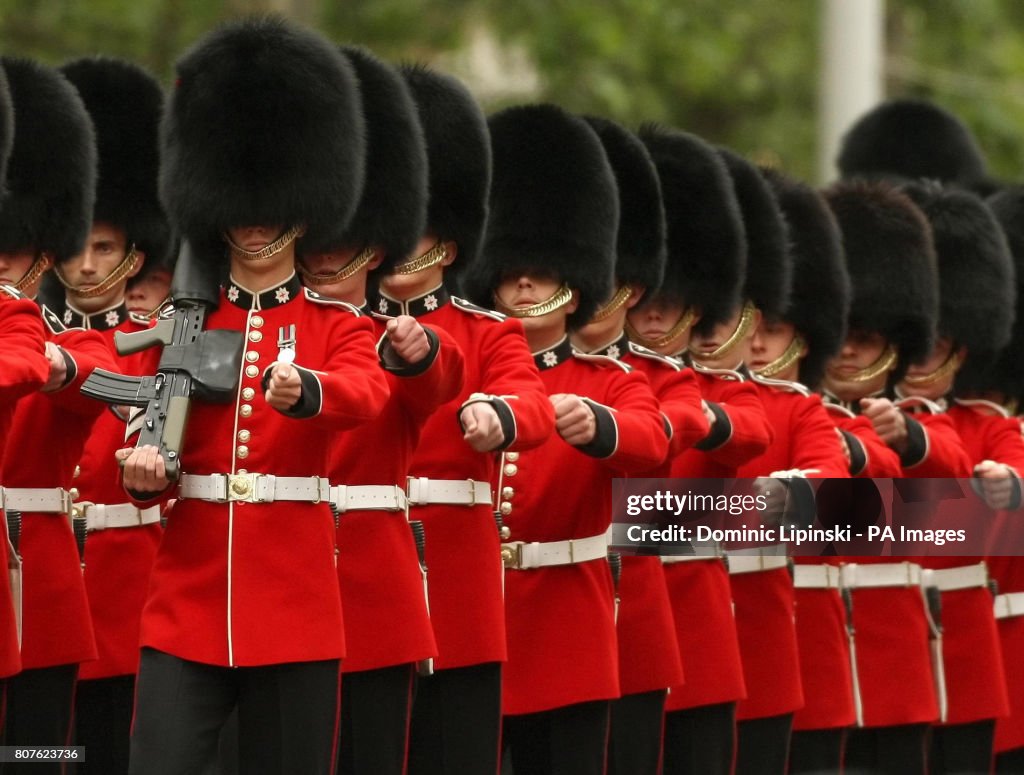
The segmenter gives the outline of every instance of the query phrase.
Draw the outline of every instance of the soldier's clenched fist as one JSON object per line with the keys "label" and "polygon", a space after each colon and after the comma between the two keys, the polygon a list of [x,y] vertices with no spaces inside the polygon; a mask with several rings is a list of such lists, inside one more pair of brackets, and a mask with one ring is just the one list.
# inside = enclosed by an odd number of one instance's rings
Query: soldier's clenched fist
{"label": "soldier's clenched fist", "polygon": [[265,400],[273,408],[283,412],[287,411],[294,407],[301,397],[301,382],[297,369],[290,364],[279,362],[273,366],[270,378],[265,393]]}
{"label": "soldier's clenched fist", "polygon": [[592,410],[582,398],[573,394],[555,394],[550,396],[550,400],[554,408],[557,433],[568,443],[575,446],[587,445],[594,439],[596,432],[596,419]]}
{"label": "soldier's clenched fist", "polygon": [[407,363],[414,364],[420,361],[430,353],[430,345],[427,335],[423,328],[414,317],[406,315],[400,315],[387,322],[386,330],[391,346],[395,353]]}

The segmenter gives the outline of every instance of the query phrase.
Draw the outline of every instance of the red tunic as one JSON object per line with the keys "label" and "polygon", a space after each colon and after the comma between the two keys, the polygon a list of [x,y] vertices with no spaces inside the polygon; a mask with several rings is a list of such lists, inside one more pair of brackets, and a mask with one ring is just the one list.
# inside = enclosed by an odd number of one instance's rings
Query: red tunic
{"label": "red tunic", "polygon": [[[61,347],[74,362],[66,386],[53,393],[36,393],[18,402],[7,442],[0,481],[8,488],[72,488],[74,471],[96,418],[105,409],[103,404],[80,395],[80,386],[96,367],[116,371],[116,364],[100,332],[65,328],[55,313],[44,309],[43,318],[49,328],[48,339]],[[23,621],[22,664],[23,670],[75,663],[96,658],[96,648],[77,546],[68,517],[64,514],[24,513],[18,550],[23,560]]]}
{"label": "red tunic", "polygon": [[[106,529],[89,533],[84,560],[84,577],[99,658],[82,663],[78,678],[85,680],[137,673],[139,628],[149,576],[162,533],[159,523],[139,527]],[[129,503],[120,483],[115,451],[124,446],[126,424],[115,411],[109,409],[100,415],[93,427],[74,482],[77,491],[76,508],[83,502],[112,505]],[[123,303],[118,307],[86,316],[70,313],[71,324],[102,332],[121,373],[136,376],[154,373],[159,357],[159,347],[126,356],[118,355],[114,345],[114,332],[132,333],[150,328],[150,321],[130,317]]]}
{"label": "red tunic", "polygon": [[[676,629],[684,670],[684,684],[671,687],[666,706],[667,711],[683,710],[704,705],[738,701],[746,694],[728,573],[721,559],[711,558],[669,564],[664,569],[675,616]],[[773,433],[755,387],[736,372],[711,370],[697,367],[695,371],[703,397],[716,415],[716,426],[700,444],[676,457],[672,464],[672,476],[687,478],[733,478],[739,466],[767,450],[773,439]]]}
{"label": "red tunic", "polygon": [[[560,344],[535,355],[548,394],[571,393],[588,398],[598,421],[597,437],[585,448],[572,447],[556,434],[537,449],[522,453],[517,463],[515,505],[506,519],[511,541],[548,542],[605,534],[611,523],[611,480],[617,475],[651,469],[663,460],[668,446],[662,417],[644,376],[607,357],[574,354],[566,338]],[[526,714],[593,700],[611,699],[620,696],[612,578],[604,557],[578,564],[505,571],[506,615],[509,660],[503,671],[503,714]]]}
{"label": "red tunic", "polygon": [[[32,301],[22,298],[0,286],[0,471],[2,466],[16,403],[19,399],[36,391],[45,383],[49,373],[49,365],[44,352],[45,336],[38,308]],[[6,538],[6,518],[0,509],[0,519],[4,519],[3,533],[0,537],[0,622],[0,679],[15,674],[21,669],[20,651],[15,610],[11,595],[10,579],[6,570],[13,554]]]}
{"label": "red tunic", "polygon": [[[497,455],[476,453],[466,442],[455,418],[463,402],[476,392],[490,397],[505,422],[507,449],[513,454],[538,446],[553,430],[553,411],[527,347],[521,323],[450,296],[443,285],[426,295],[400,303],[381,296],[379,310],[387,315],[412,314],[424,325],[446,329],[464,353],[466,380],[456,399],[437,409],[424,427],[410,467],[410,475],[435,479],[495,482],[497,469]],[[454,506],[434,504],[414,508],[409,516],[424,523],[431,618],[439,653],[434,665],[439,670],[507,659],[499,540],[492,505]]]}
{"label": "red tunic", "polygon": [[[817,642],[815,655],[840,671],[817,679],[828,684],[828,689],[820,688],[812,674],[810,686],[804,686],[803,677],[807,671],[799,656],[798,631],[816,630],[814,621],[799,629],[795,621],[825,611],[834,613],[839,594],[831,592],[835,600],[817,601],[819,590],[795,590],[789,573],[785,568],[767,572],[731,575],[731,581],[747,695],[737,708],[738,720],[762,718],[795,712],[806,705],[815,705],[819,695],[832,695],[831,685],[842,672],[841,659],[849,654],[844,629],[835,627],[834,616],[822,618],[818,632],[812,632],[811,639]],[[738,468],[737,477],[755,478],[781,471],[802,471],[810,478],[846,478],[848,465],[835,429],[819,398],[798,383],[754,377],[752,381],[759,389],[759,395],[773,429],[774,441],[767,451]],[[815,715],[826,710],[832,699],[823,699]],[[801,610],[796,601],[809,597],[807,609]]]}
{"label": "red tunic", "polygon": [[[221,503],[179,498],[169,518],[152,573],[141,625],[141,644],[185,659],[221,666],[251,666],[341,658],[344,654],[344,635],[336,565],[334,520],[327,502]],[[235,400],[228,404],[193,403],[181,457],[183,471],[194,475],[255,473],[308,478],[328,471],[328,449],[336,435],[378,416],[388,398],[387,381],[378,363],[372,322],[352,307],[328,301],[302,289],[295,275],[283,285],[255,296],[231,283],[207,319],[207,328],[244,331],[246,356]],[[265,403],[261,381],[265,371],[277,359],[280,328],[295,326],[295,364],[303,378],[303,397],[288,417]]]}
{"label": "red tunic", "polygon": [[[353,510],[340,515],[337,534],[338,552],[338,576],[344,612],[347,655],[342,670],[348,673],[414,662],[437,655],[437,649],[430,621],[416,546],[404,512]],[[335,484],[356,485],[395,485],[405,490],[409,459],[431,414],[454,397],[461,388],[464,377],[462,353],[448,334],[439,328],[431,333],[439,344],[418,368],[395,368],[386,373],[391,396],[377,419],[339,435],[330,453],[329,479]],[[386,323],[375,318],[377,336],[383,336]]]}
{"label": "red tunic", "polygon": [[[617,624],[620,686],[623,696],[664,689],[683,683],[683,669],[675,633],[675,625],[661,558],[624,555],[618,588],[619,606]],[[671,458],[707,435],[709,426],[701,406],[701,395],[693,371],[634,343],[623,335],[617,342],[597,353],[620,359],[647,377],[660,408],[666,427],[670,431],[669,456],[657,469],[640,473],[639,477],[661,478],[670,475]]]}
{"label": "red tunic", "polygon": [[[903,462],[904,476],[916,478],[966,478],[972,476],[973,464],[950,417],[932,402],[923,399],[907,398],[895,403],[908,414],[907,421],[912,445],[918,448],[905,454]],[[914,428],[915,423],[919,425],[923,435],[923,449],[915,441],[917,434]]]}

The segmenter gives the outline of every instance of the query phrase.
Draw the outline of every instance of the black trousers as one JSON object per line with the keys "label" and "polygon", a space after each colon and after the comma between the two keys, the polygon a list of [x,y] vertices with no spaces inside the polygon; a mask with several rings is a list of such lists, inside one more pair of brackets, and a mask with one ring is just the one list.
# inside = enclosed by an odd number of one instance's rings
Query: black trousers
{"label": "black trousers", "polygon": [[995,719],[990,719],[964,724],[932,727],[929,751],[928,770],[933,775],[960,775],[970,773],[988,774],[992,768],[995,727]]}
{"label": "black trousers", "polygon": [[[77,663],[44,668],[26,670],[7,680],[7,706],[6,745],[65,746],[70,744],[75,685],[78,669]],[[56,762],[33,763],[8,763],[0,766],[0,772],[7,773],[25,772],[39,775],[64,772],[64,764]]]}
{"label": "black trousers", "polygon": [[999,775],[1024,775],[1024,748],[1017,748],[997,754],[995,758],[995,772]]}
{"label": "black trousers", "polygon": [[798,731],[793,733],[791,739],[788,772],[792,775],[799,773],[841,773],[846,733],[845,728],[830,729]]}
{"label": "black trousers", "polygon": [[334,660],[236,668],[205,665],[146,648],[142,652],[136,691],[136,708],[131,740],[130,772],[136,775],[186,775],[203,773],[216,758],[221,727],[234,707],[239,709],[239,768],[248,775],[292,775],[331,775],[335,772],[339,705],[340,663]]}
{"label": "black trousers", "polygon": [[664,768],[665,775],[731,775],[735,754],[735,715],[736,703],[721,703],[666,713],[665,719]]}
{"label": "black trousers", "polygon": [[501,663],[486,663],[478,665],[443,670],[417,680],[411,720],[409,750],[409,772],[413,775],[494,775],[499,769],[501,722]]}
{"label": "black trousers", "polygon": [[411,663],[391,667],[344,674],[341,707],[341,728],[338,771],[339,775],[359,775],[373,772],[377,775],[402,775],[406,770],[408,733],[412,699],[414,667]]}
{"label": "black trousers", "polygon": [[792,731],[793,713],[742,721],[737,724],[737,738],[736,775],[785,775],[788,761],[790,736]]}
{"label": "black trousers", "polygon": [[846,748],[845,775],[923,775],[926,770],[926,740],[928,724],[911,724],[885,727],[850,730]]}
{"label": "black trousers", "polygon": [[611,722],[609,742],[608,775],[657,775],[661,772],[664,723],[664,709],[667,691],[660,690],[644,693],[626,695],[611,702]]}
{"label": "black trousers", "polygon": [[86,760],[75,767],[78,774],[90,772],[100,775],[127,775],[129,759],[129,743],[134,697],[135,678],[132,674],[114,677],[79,681],[75,693],[75,744],[86,747]]}
{"label": "black trousers", "polygon": [[503,743],[508,746],[512,765],[515,775],[604,775],[608,742],[610,702],[605,700],[580,703],[537,713],[509,716],[504,719]]}

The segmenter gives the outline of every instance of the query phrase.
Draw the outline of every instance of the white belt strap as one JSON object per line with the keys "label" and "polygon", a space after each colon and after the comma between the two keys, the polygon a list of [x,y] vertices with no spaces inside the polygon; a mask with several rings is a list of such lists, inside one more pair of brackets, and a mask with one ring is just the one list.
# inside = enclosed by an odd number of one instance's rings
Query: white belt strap
{"label": "white belt strap", "polygon": [[921,586],[923,578],[922,568],[917,563],[903,562],[898,563],[874,564],[867,565],[854,563],[841,566],[840,579],[841,586],[848,589],[890,587],[902,587]]}
{"label": "white belt strap", "polygon": [[142,509],[130,503],[116,504],[96,504],[89,502],[74,503],[73,516],[81,516],[85,518],[87,531],[98,531],[110,528],[123,528],[138,527],[160,522],[160,508],[158,504]]}
{"label": "white belt strap", "polygon": [[462,480],[440,480],[423,477],[408,477],[408,503],[413,506],[433,504],[473,506],[478,505],[490,505],[492,501],[489,483],[468,479]]}
{"label": "white belt strap", "polygon": [[522,570],[553,566],[577,564],[605,558],[607,554],[607,535],[603,533],[599,535],[583,538],[549,542],[519,542],[505,543],[501,545],[501,558],[506,569]]}
{"label": "white belt strap", "polygon": [[1018,592],[1014,593],[1002,594],[995,597],[995,617],[998,619],[1014,618],[1024,616],[1024,592]]}
{"label": "white belt strap", "polygon": [[799,564],[794,566],[794,587],[804,589],[838,589],[840,580],[840,567],[827,564],[819,564],[803,565]]}
{"label": "white belt strap", "polygon": [[404,490],[396,485],[336,485],[330,487],[330,501],[339,513],[358,510],[404,511],[406,507],[406,495]]}
{"label": "white belt strap", "polygon": [[942,592],[961,590],[975,588],[987,588],[989,580],[986,563],[982,562],[973,565],[944,569],[925,570],[924,575],[924,582],[926,586],[934,586]]}
{"label": "white belt strap", "polygon": [[729,574],[733,575],[769,571],[787,567],[789,563],[789,558],[781,555],[741,555],[727,554]]}
{"label": "white belt strap", "polygon": [[10,509],[26,513],[44,513],[69,514],[71,509],[71,498],[67,490],[60,488],[0,488],[0,508]]}
{"label": "white belt strap", "polygon": [[308,502],[316,503],[330,501],[330,486],[326,478],[316,476],[302,477],[285,477],[255,473],[239,474],[182,475],[179,490],[179,497],[185,499],[196,499],[219,503],[234,502],[265,503],[277,501]]}

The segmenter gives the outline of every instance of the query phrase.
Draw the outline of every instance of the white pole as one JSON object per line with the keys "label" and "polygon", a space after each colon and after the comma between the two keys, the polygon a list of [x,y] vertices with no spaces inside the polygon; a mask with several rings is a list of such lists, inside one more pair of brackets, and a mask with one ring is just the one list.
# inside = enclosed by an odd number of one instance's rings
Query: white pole
{"label": "white pole", "polygon": [[822,0],[821,57],[821,70],[819,106],[818,176],[821,184],[836,178],[835,161],[843,134],[856,119],[882,99],[884,52],[884,0]]}

